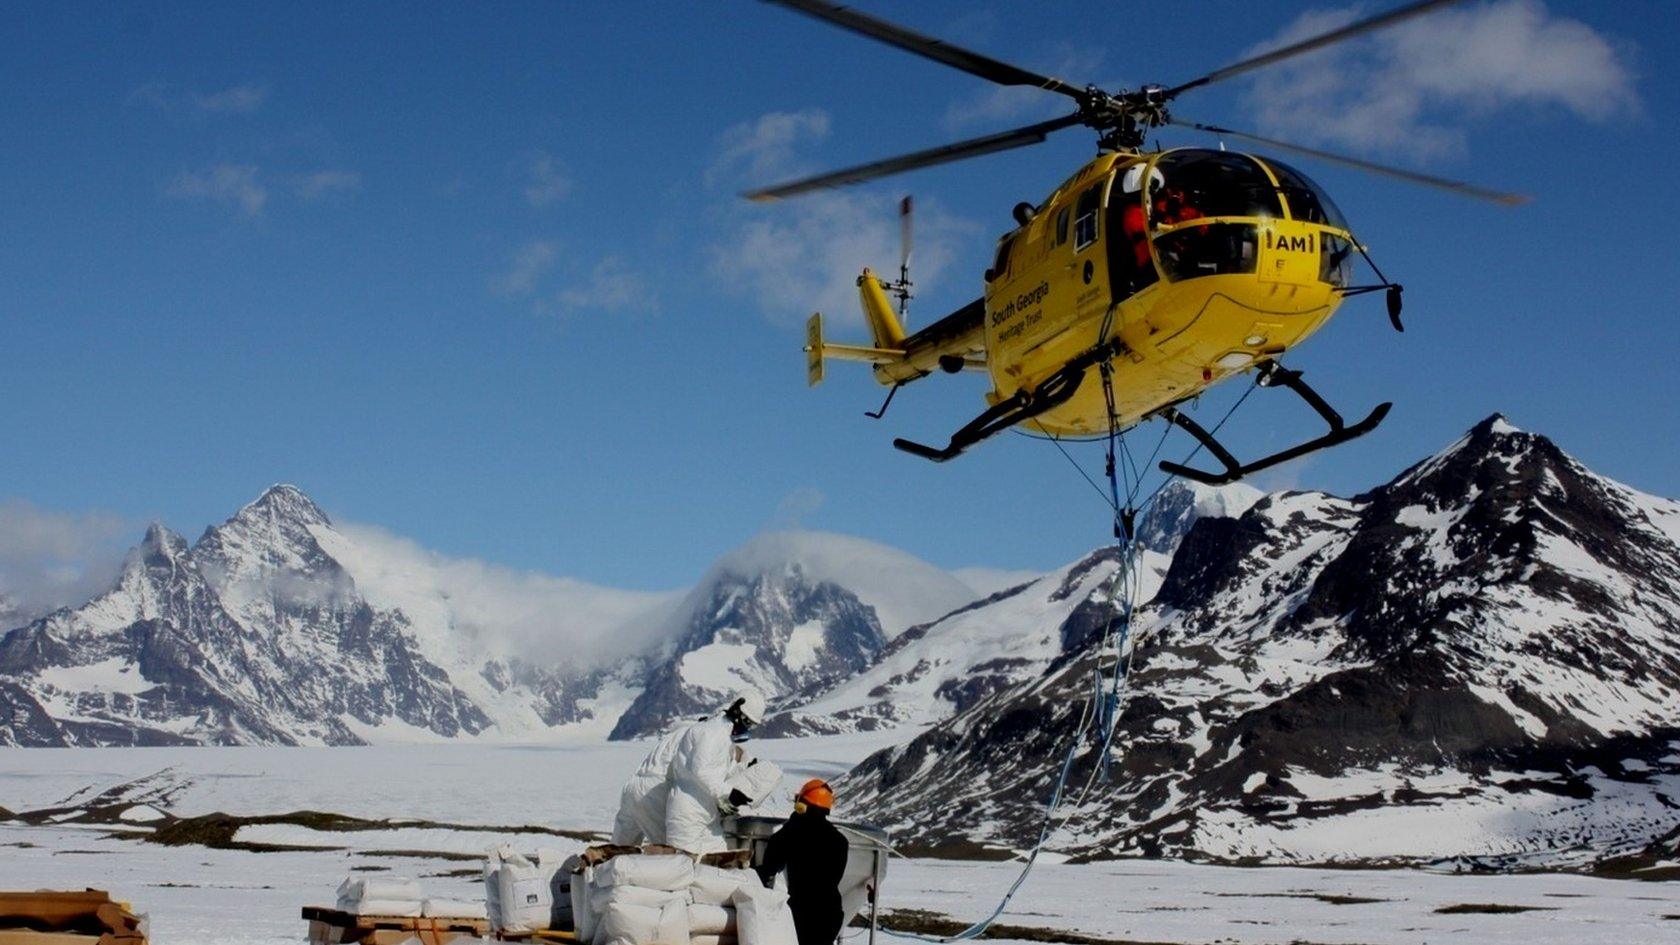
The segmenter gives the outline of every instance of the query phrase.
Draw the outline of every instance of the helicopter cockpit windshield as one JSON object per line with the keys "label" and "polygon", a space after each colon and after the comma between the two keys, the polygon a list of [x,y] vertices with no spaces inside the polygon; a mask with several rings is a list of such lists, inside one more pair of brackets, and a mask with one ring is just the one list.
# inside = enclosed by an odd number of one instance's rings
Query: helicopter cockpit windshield
{"label": "helicopter cockpit windshield", "polygon": [[1155,249],[1167,279],[1177,281],[1203,276],[1255,272],[1257,256],[1257,226],[1251,222],[1194,222],[1206,218],[1238,217],[1271,219],[1284,217],[1277,189],[1263,167],[1244,154],[1202,149],[1184,149],[1164,153],[1154,164],[1161,176],[1148,201],[1149,225],[1156,234]]}
{"label": "helicopter cockpit windshield", "polygon": [[[1315,181],[1290,166],[1268,157],[1266,161],[1276,178],[1292,219],[1320,224],[1346,232],[1351,228],[1337,206]],[[1350,257],[1354,248],[1349,238],[1325,232],[1322,237],[1322,257],[1320,278],[1336,286],[1347,286],[1350,273]]]}

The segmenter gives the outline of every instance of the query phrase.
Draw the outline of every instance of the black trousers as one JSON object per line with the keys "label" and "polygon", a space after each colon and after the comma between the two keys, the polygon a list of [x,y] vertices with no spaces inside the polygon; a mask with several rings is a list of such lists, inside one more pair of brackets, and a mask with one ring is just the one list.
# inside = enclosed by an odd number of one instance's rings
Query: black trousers
{"label": "black trousers", "polygon": [[790,909],[792,913],[799,945],[835,945],[842,926],[843,914],[838,899],[828,902],[811,903],[802,901],[789,901]]}

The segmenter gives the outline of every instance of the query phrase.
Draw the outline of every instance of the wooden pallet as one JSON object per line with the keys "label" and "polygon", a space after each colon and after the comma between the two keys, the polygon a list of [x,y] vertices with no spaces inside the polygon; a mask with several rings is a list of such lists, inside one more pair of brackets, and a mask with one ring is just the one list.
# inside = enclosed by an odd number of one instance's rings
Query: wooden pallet
{"label": "wooden pallet", "polygon": [[82,891],[56,891],[8,892],[0,893],[0,945],[145,945],[146,939],[139,929],[140,921],[125,904],[112,901],[104,890],[87,889]]}
{"label": "wooden pallet", "polygon": [[497,933],[497,938],[506,941],[537,943],[553,942],[562,943],[577,943],[578,939],[575,932],[567,930],[551,930],[517,931],[504,930]]}
{"label": "wooden pallet", "polygon": [[331,908],[307,906],[302,908],[302,917],[309,922],[309,942],[313,945],[395,945],[414,937],[426,945],[444,945],[461,937],[484,938],[492,931],[488,919],[461,917],[418,917],[361,915]]}

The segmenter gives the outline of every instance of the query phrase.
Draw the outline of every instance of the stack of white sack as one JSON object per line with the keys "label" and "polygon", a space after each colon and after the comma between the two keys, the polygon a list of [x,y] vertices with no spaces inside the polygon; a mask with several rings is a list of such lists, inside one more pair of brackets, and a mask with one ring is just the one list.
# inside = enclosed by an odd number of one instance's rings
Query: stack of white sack
{"label": "stack of white sack", "polygon": [[686,945],[689,940],[689,889],[693,881],[695,863],[687,854],[627,854],[614,857],[588,871],[588,916],[579,920],[578,935],[582,942],[586,924],[591,945]]}
{"label": "stack of white sack", "polygon": [[421,917],[424,905],[424,895],[419,884],[411,879],[399,878],[377,880],[352,877],[344,879],[337,892],[337,907],[340,911],[358,915],[370,915],[400,917]]}
{"label": "stack of white sack", "polygon": [[496,929],[507,931],[533,931],[570,927],[573,921],[571,883],[578,858],[550,849],[539,850],[534,858],[504,845],[487,851],[484,866],[487,916]]}
{"label": "stack of white sack", "polygon": [[700,865],[695,867],[694,880],[689,889],[690,945],[738,945],[738,914],[733,898],[741,889],[763,888],[757,874],[749,869],[724,869],[712,866]]}
{"label": "stack of white sack", "polygon": [[[775,937],[793,926],[783,894],[765,890],[756,873],[749,869],[726,869],[696,863],[686,854],[623,854],[583,870],[574,879],[574,914],[578,941],[592,945],[795,945],[794,937]],[[739,916],[741,898],[751,899],[757,938],[749,941],[747,927]],[[779,926],[770,920],[780,911],[787,922]],[[758,892],[771,892],[769,901],[754,899]]]}

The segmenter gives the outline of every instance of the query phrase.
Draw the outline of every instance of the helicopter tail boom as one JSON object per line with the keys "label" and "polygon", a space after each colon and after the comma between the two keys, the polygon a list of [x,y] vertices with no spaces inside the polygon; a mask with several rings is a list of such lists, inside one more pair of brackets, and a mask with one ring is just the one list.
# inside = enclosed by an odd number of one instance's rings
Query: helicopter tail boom
{"label": "helicopter tail boom", "polygon": [[879,279],[866,267],[857,281],[863,311],[877,349],[902,350],[904,346],[905,333],[898,316],[894,310]]}

